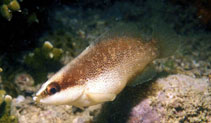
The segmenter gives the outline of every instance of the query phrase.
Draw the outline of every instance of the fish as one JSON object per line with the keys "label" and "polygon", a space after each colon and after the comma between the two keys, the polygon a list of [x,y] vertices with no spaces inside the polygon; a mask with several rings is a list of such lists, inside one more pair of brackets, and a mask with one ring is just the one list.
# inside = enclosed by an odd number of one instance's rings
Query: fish
{"label": "fish", "polygon": [[100,37],[95,41],[90,44],[81,54],[71,61],[60,70],[42,85],[40,89],[33,98],[33,100],[39,103],[57,105],[70,105],[81,108],[115,100],[116,96],[137,76],[139,75],[161,54],[160,49],[158,44],[163,42],[152,38],[150,41],[146,41],[141,37],[140,32],[135,26],[128,26],[128,24],[123,24],[123,27],[119,26],[116,28]]}

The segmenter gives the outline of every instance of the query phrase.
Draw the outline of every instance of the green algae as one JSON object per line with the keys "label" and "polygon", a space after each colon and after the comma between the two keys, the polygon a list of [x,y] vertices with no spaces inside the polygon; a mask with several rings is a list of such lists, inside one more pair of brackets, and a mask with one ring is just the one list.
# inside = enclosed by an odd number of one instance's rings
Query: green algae
{"label": "green algae", "polygon": [[173,59],[170,59],[166,60],[163,64],[163,70],[166,72],[171,73],[175,73],[176,68],[175,67],[175,61],[171,60]]}
{"label": "green algae", "polygon": [[1,12],[0,10],[2,16],[9,21],[11,20],[12,16],[12,14],[9,10],[8,6],[4,4],[0,7]]}
{"label": "green algae", "polygon": [[49,71],[54,71],[61,67],[60,59],[61,59],[63,52],[63,50],[58,48],[53,47],[53,46],[50,42],[46,41],[41,48],[36,48],[33,52],[28,54],[24,59],[24,63],[27,65],[30,70],[32,75],[37,83],[42,82],[45,80],[47,75]]}
{"label": "green algae", "polygon": [[175,69],[174,64],[175,64],[173,60],[168,60],[168,61],[164,63],[164,66],[168,67],[170,69]]}
{"label": "green algae", "polygon": [[50,32],[46,35],[40,38],[40,41],[50,40],[54,45],[56,47],[60,47],[65,51],[67,51],[70,55],[71,57],[75,57],[80,54],[83,50],[84,49],[89,45],[88,41],[79,36],[80,35],[76,33],[78,32],[74,32],[72,29],[58,28],[59,29],[54,29],[54,31]]}
{"label": "green algae", "polygon": [[0,123],[16,123],[18,122],[16,117],[12,115],[10,115],[11,106],[11,102],[12,100],[11,96],[5,94],[7,93],[3,90],[0,90]]}
{"label": "green algae", "polygon": [[17,0],[13,0],[8,4],[8,8],[13,11],[19,11],[20,10],[20,6]]}
{"label": "green algae", "polygon": [[7,93],[3,90],[0,90],[0,106],[4,101],[4,95]]}
{"label": "green algae", "polygon": [[30,14],[27,20],[27,22],[28,24],[39,23],[39,20],[36,13],[35,12],[31,14]]}

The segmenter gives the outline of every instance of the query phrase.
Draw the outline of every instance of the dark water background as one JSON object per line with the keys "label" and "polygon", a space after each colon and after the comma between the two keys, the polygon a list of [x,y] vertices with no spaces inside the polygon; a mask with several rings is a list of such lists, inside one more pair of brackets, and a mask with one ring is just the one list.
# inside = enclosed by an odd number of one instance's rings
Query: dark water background
{"label": "dark water background", "polygon": [[[17,74],[22,73],[29,73],[35,79],[35,85],[41,83],[47,79],[47,74],[51,72],[55,72],[68,62],[67,60],[74,58],[94,40],[103,33],[113,27],[118,23],[123,22],[137,23],[147,35],[153,33],[154,24],[161,23],[160,27],[168,26],[179,36],[183,37],[182,44],[183,50],[179,52],[181,59],[188,63],[194,61],[198,63],[203,63],[198,66],[199,73],[194,73],[195,69],[190,66],[186,67],[181,65],[183,69],[192,71],[196,77],[211,76],[210,69],[211,57],[211,1],[207,0],[101,0],[25,0],[19,1],[22,12],[13,12],[13,16],[10,22],[1,16],[0,17],[0,66],[3,70],[1,77],[4,83],[0,83],[0,89],[5,89],[9,95],[16,96],[20,94],[30,95],[30,97],[33,93],[20,92],[14,85],[14,80]],[[55,48],[59,48],[63,50],[62,56],[57,59],[52,60],[47,57],[41,47],[45,41],[50,41]],[[109,117],[109,114],[105,114],[108,120],[119,122],[124,121],[127,116],[127,111],[125,111],[125,115],[123,112],[118,118],[118,113],[113,117]],[[25,59],[30,53],[37,54],[37,57],[32,58],[30,62]],[[147,40],[148,36],[143,35]],[[168,31],[166,34],[171,35]],[[171,63],[167,64],[171,67]],[[112,110],[109,112],[116,111],[117,110]]]}

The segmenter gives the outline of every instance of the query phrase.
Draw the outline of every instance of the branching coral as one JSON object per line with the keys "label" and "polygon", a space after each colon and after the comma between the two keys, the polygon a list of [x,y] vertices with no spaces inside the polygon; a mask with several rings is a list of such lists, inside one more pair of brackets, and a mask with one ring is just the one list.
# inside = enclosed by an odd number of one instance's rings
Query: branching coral
{"label": "branching coral", "polygon": [[10,112],[12,97],[8,95],[5,94],[7,93],[3,90],[0,90],[0,122],[3,123],[9,123],[14,122],[12,123],[17,123],[17,120],[15,116],[11,115],[10,116]]}

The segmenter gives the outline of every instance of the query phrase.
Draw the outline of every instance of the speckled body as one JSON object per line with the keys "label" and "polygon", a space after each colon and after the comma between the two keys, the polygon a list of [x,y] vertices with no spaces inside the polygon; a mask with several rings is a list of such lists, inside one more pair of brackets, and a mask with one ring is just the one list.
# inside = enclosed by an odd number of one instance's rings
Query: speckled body
{"label": "speckled body", "polygon": [[[127,36],[116,36],[118,37],[109,38],[92,44],[75,59],[68,64],[44,84],[40,90],[36,95],[35,100],[42,103],[53,104],[70,104],[79,107],[81,107],[93,105],[107,101],[111,101],[120,93],[130,80],[134,78],[138,74],[151,62],[158,56],[158,52],[155,44],[155,40],[147,43],[140,40],[140,39]],[[53,82],[58,83],[61,89],[60,92],[50,96],[44,93],[48,85]]]}

